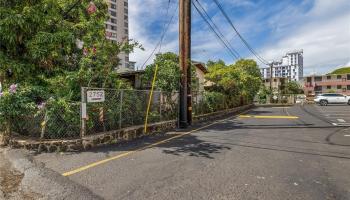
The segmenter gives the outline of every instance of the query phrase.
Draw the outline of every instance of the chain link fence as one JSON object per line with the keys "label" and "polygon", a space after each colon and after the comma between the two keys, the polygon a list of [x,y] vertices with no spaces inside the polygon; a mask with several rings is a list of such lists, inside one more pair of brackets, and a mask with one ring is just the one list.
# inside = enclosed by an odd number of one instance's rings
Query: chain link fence
{"label": "chain link fence", "polygon": [[[82,88],[82,104],[85,108],[82,109],[82,127],[83,135],[89,135],[107,131],[115,130],[132,126],[143,125],[145,121],[150,91],[146,90],[122,90],[102,88]],[[170,120],[176,120],[178,115],[178,93],[171,93],[159,91],[154,91],[152,97],[148,119],[148,123],[152,123]]]}
{"label": "chain link fence", "polygon": [[[24,115],[19,116],[11,126],[14,135],[36,138],[47,139],[70,139],[124,128],[139,125],[143,125],[145,121],[150,92],[149,90],[122,90],[106,88],[90,88],[86,87],[81,90],[82,102],[68,102],[64,100],[50,100],[43,106],[39,106],[33,111]],[[192,102],[193,116],[195,116],[232,108],[247,103],[240,97],[229,97],[221,93],[216,92],[198,91],[192,91]],[[154,91],[150,106],[148,118],[148,123],[153,123],[178,119],[179,109],[179,92],[172,92]]]}
{"label": "chain link fence", "polygon": [[79,137],[80,133],[80,102],[72,102],[63,104],[58,101],[58,103],[54,103],[45,107],[41,107],[37,108],[32,112],[25,115],[18,116],[15,121],[11,125],[11,129],[13,134],[28,137],[46,139],[75,138]]}
{"label": "chain link fence", "polygon": [[219,111],[236,107],[247,103],[245,99],[243,97],[239,96],[228,96],[218,92],[198,91],[193,91],[192,94],[192,99],[193,115],[196,116],[204,114],[206,114]]}

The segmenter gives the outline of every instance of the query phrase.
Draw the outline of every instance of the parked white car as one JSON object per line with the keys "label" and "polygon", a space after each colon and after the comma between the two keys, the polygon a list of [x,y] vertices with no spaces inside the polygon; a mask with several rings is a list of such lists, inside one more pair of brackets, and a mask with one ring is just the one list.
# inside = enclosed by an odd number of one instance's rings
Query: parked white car
{"label": "parked white car", "polygon": [[350,96],[348,96],[341,94],[329,93],[325,93],[327,94],[321,94],[317,95],[315,99],[314,98],[314,102],[320,104],[322,106],[327,106],[329,104],[346,104],[350,105]]}

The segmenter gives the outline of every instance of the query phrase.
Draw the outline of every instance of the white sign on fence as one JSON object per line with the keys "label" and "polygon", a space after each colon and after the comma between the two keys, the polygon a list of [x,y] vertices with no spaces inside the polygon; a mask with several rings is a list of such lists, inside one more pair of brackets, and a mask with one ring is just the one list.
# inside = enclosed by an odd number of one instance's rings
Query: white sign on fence
{"label": "white sign on fence", "polygon": [[104,102],[105,100],[105,91],[103,90],[89,90],[91,91],[87,91],[87,102]]}

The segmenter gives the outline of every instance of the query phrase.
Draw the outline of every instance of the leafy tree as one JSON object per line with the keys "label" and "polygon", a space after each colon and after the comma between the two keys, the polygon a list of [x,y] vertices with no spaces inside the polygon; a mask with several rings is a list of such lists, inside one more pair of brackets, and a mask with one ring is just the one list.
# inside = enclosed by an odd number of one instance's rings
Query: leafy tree
{"label": "leafy tree", "polygon": [[272,91],[270,90],[271,89],[262,84],[260,89],[258,93],[258,97],[259,103],[266,103],[268,96],[272,95]]}
{"label": "leafy tree", "polygon": [[242,59],[231,65],[227,65],[222,61],[215,62],[211,61],[208,64],[208,69],[209,73],[206,75],[206,79],[214,83],[211,90],[218,91],[224,93],[229,96],[237,96],[242,95],[252,100],[259,90],[261,83],[261,79],[259,69],[255,61]]}
{"label": "leafy tree", "polygon": [[[76,100],[77,89],[81,86],[110,87],[116,87],[115,84],[119,85],[114,69],[118,65],[119,61],[118,54],[123,51],[130,52],[136,47],[141,47],[138,43],[131,40],[125,40],[124,42],[114,43],[106,39],[105,27],[104,22],[108,19],[107,5],[104,0],[95,0],[93,4],[88,0],[70,0],[66,1],[48,0],[30,0],[14,1],[0,0],[0,81],[5,85],[16,83],[31,85],[40,85],[47,89],[52,89],[63,88],[67,94],[75,93],[75,95],[67,96]],[[82,50],[78,47],[77,43],[83,44]],[[93,12],[87,8],[94,7]]]}
{"label": "leafy tree", "polygon": [[[153,64],[148,65],[145,70],[145,73],[143,77],[144,81],[149,83],[152,81],[156,65],[158,65],[158,70],[156,79],[155,84],[156,88],[166,92],[171,92],[178,91],[180,86],[180,77],[179,58],[177,54],[170,52],[166,52],[168,53],[158,54],[156,57]],[[192,83],[191,86],[193,91],[198,90],[198,79],[195,72],[195,67],[191,64],[191,79]]]}
{"label": "leafy tree", "polygon": [[286,92],[284,93],[293,94],[298,94],[303,93],[301,86],[298,82],[294,81],[288,81],[290,82],[286,83]]}
{"label": "leafy tree", "polygon": [[337,69],[330,73],[331,74],[349,74],[350,72],[350,66],[346,67],[344,67]]}
{"label": "leafy tree", "polygon": [[[10,0],[0,0],[0,80],[3,90],[0,94],[0,126],[6,124],[7,129],[11,128],[12,122],[32,114],[42,102],[49,102],[46,106],[47,112],[61,110],[64,115],[64,121],[70,122],[79,119],[78,115],[68,114],[73,112],[70,102],[80,100],[80,90],[81,86],[123,88],[129,86],[119,79],[115,71],[120,61],[117,55],[123,52],[130,53],[135,48],[142,48],[139,43],[128,39],[115,43],[106,39],[105,22],[108,18],[108,7],[105,0]],[[13,94],[4,90],[15,84],[18,83],[18,93]],[[50,118],[49,123],[61,123],[58,119]],[[50,124],[49,129],[58,124]]]}

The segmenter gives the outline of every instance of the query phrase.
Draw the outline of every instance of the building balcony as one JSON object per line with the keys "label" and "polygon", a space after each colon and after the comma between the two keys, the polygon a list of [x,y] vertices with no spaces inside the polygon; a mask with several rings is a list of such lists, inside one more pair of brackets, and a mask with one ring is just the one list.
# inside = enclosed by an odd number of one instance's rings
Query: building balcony
{"label": "building balcony", "polygon": [[336,81],[332,80],[334,81],[321,81],[315,82],[315,85],[322,86],[335,86],[339,85],[344,86],[350,85],[350,80],[345,81],[339,80],[341,81]]}

